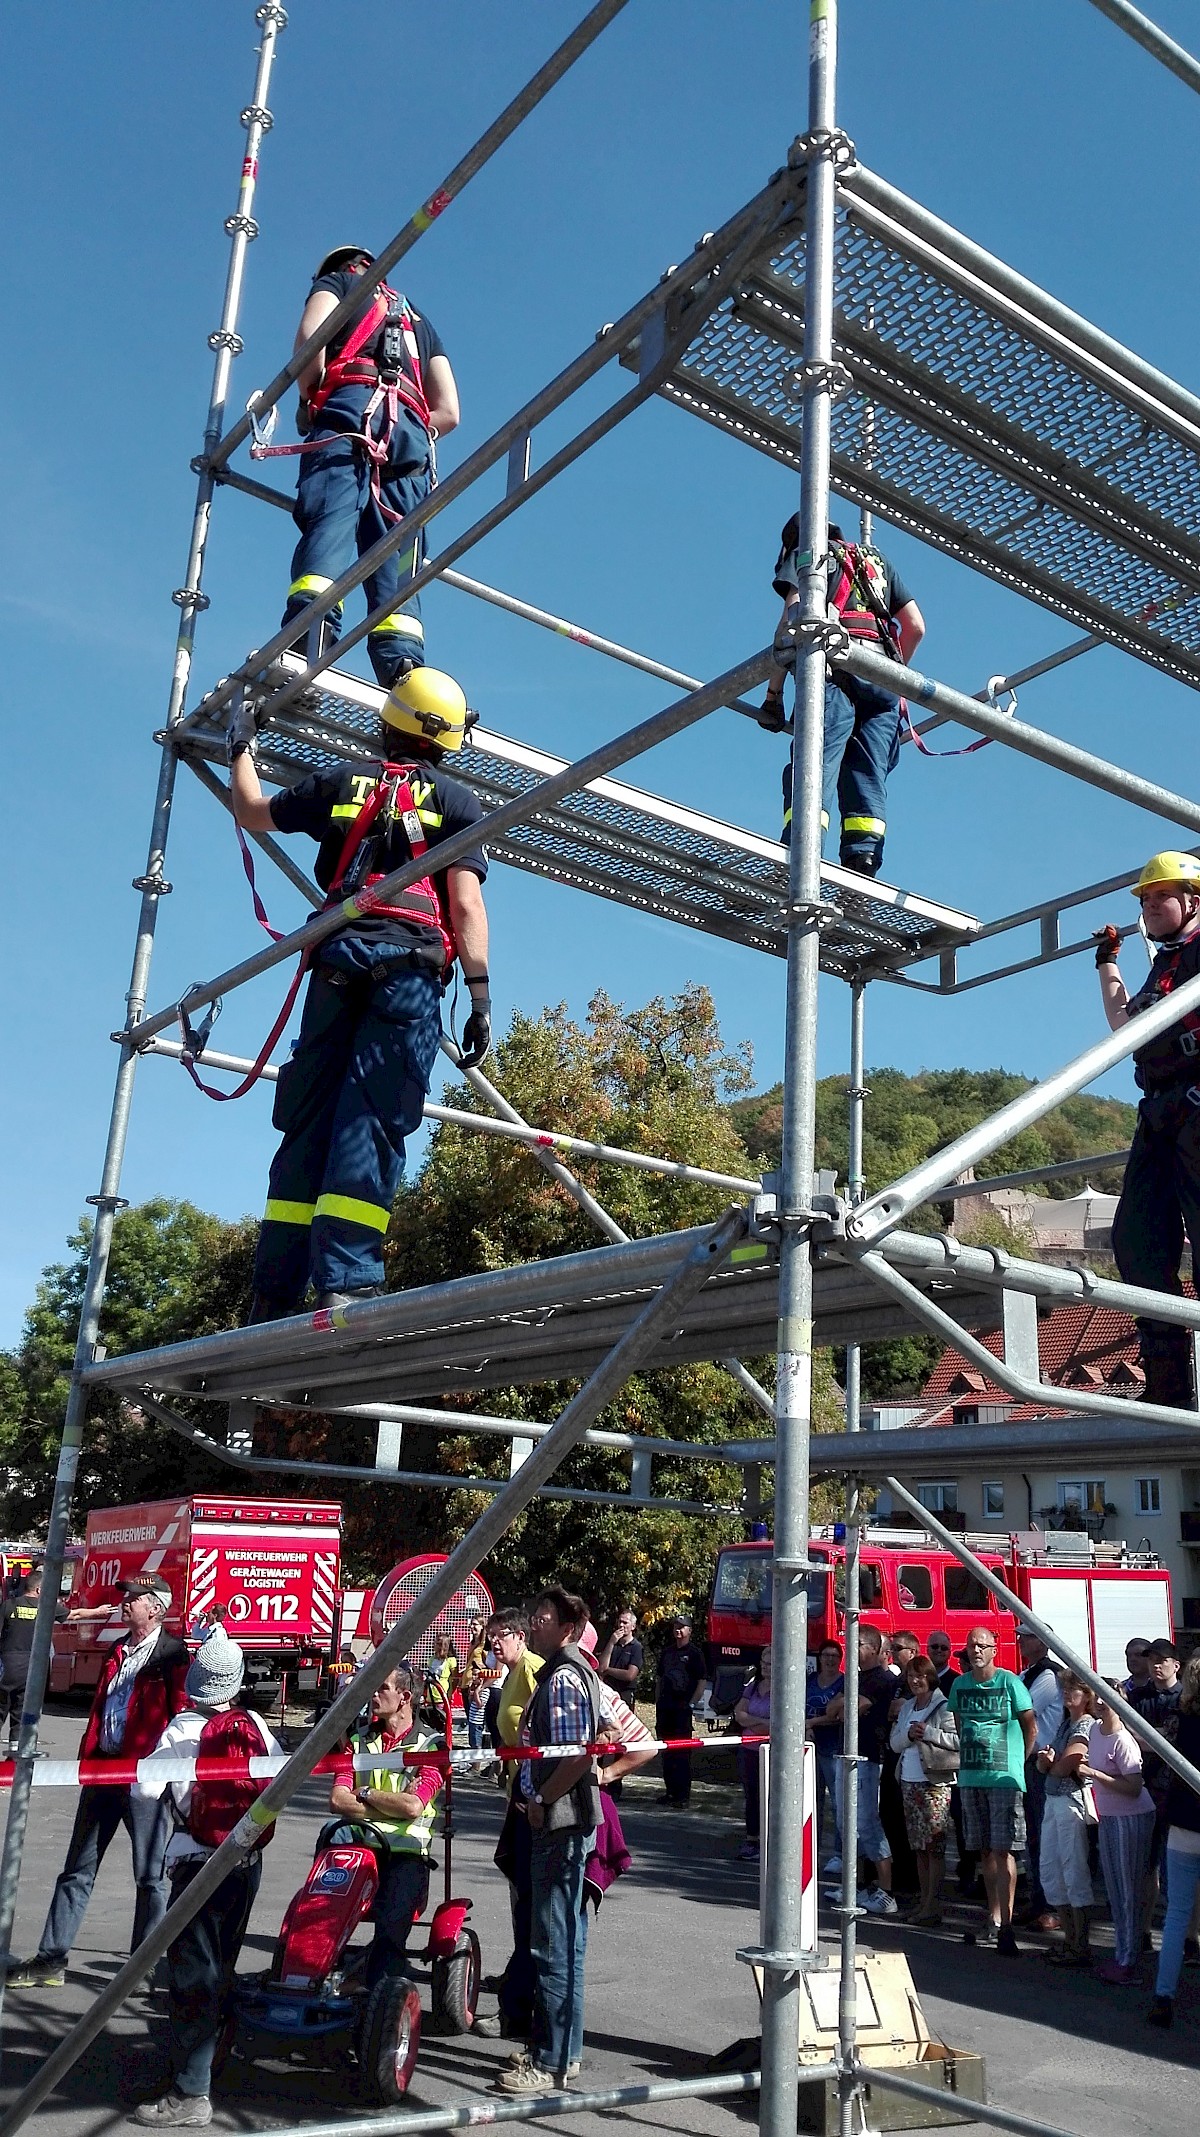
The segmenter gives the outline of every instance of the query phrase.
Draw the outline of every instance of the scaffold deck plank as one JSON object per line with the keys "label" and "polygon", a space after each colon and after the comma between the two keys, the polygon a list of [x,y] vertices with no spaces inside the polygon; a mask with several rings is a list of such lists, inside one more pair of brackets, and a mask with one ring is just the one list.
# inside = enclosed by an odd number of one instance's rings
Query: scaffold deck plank
{"label": "scaffold deck plank", "polygon": [[[491,858],[652,915],[786,957],[787,850],[778,843],[614,779],[601,779],[488,844]],[[831,918],[821,931],[822,969],[838,977],[879,976],[969,942],[979,930],[979,920],[929,899],[824,863],[822,883]],[[340,762],[366,760],[373,755],[384,691],[349,674],[331,669],[303,700],[263,726],[256,755],[265,778],[285,784]],[[494,808],[562,769],[567,761],[477,726],[452,771]],[[202,700],[183,740],[183,750],[213,760],[224,758],[225,710],[207,719]],[[269,672],[263,694],[304,671],[299,656],[284,656]]]}
{"label": "scaffold deck plank", "polygon": [[[90,1386],[116,1388],[135,1400],[139,1389],[226,1401],[241,1398],[320,1410],[373,1401],[422,1401],[452,1393],[583,1377],[598,1363],[700,1235],[682,1231],[388,1295],[337,1313],[308,1314],[97,1363],[84,1374]],[[650,1359],[653,1369],[723,1357],[735,1349],[744,1356],[769,1353],[775,1345],[778,1310],[777,1262],[770,1246],[753,1242],[735,1253],[734,1265],[711,1280]],[[815,1340],[820,1345],[880,1339],[918,1330],[918,1324],[852,1264],[833,1261],[816,1269]],[[947,1283],[935,1272],[915,1279],[937,1290],[939,1304],[973,1330],[997,1327],[1001,1311],[998,1291],[968,1278]]]}
{"label": "scaffold deck plank", "polygon": [[[1139,359],[1109,343],[1103,360],[1060,319],[1054,327],[1014,297],[1004,268],[971,247],[969,267],[925,212],[861,169],[840,180],[835,275],[835,354],[852,379],[833,407],[832,480],[838,493],[1196,688],[1200,682],[1200,429],[1148,384]],[[706,322],[659,391],[665,398],[799,472],[802,404],[796,382],[803,351],[805,262],[803,198],[793,214]]]}

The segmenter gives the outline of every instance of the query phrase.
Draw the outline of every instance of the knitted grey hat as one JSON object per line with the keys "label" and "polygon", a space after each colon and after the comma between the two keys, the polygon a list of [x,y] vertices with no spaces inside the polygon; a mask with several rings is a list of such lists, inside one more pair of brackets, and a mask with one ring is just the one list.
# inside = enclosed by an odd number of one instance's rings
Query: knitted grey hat
{"label": "knitted grey hat", "polygon": [[187,1699],[195,1706],[219,1707],[232,1703],[241,1688],[246,1670],[243,1650],[226,1635],[222,1625],[218,1623],[209,1634],[197,1652],[188,1670],[185,1687]]}

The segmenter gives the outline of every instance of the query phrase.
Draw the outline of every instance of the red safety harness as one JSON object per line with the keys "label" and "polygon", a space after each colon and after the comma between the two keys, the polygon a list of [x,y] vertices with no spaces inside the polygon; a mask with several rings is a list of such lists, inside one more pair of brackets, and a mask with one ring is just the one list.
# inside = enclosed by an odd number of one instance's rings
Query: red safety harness
{"label": "red safety harness", "polygon": [[381,859],[393,825],[398,815],[414,861],[423,858],[428,849],[411,783],[417,767],[386,763],[350,829],[327,895],[326,909],[337,903],[344,889],[351,888],[353,909],[360,914],[401,919],[438,933],[443,951],[443,979],[448,973],[458,953],[449,917],[444,911],[433,877],[423,877],[399,894],[399,904],[382,903],[372,895],[372,886],[383,880],[387,870],[371,867],[374,847]]}
{"label": "red safety harness", "polygon": [[[346,836],[323,908],[326,912],[342,901],[351,920],[357,915],[400,919],[438,933],[443,953],[442,978],[446,979],[458,953],[449,914],[444,910],[433,876],[421,877],[401,893],[397,904],[380,902],[371,890],[390,871],[370,866],[377,851],[381,858],[398,814],[414,861],[423,858],[428,849],[411,783],[417,767],[387,763],[364,800]],[[194,1062],[202,1057],[222,1005],[219,997],[198,1029],[193,1026],[181,1004],[177,1013],[183,1036],[182,1063],[199,1091],[218,1103],[242,1098],[257,1083],[290,1016],[312,954],[308,949],[302,953],[281,1010],[249,1071],[238,1086],[229,1092],[206,1084],[198,1074]],[[235,828],[258,922],[275,942],[282,939],[282,932],[272,927],[257,889],[253,860],[241,826]]]}
{"label": "red safety harness", "polygon": [[[296,444],[275,446],[256,434],[249,454],[253,460],[318,452],[333,443],[351,443],[362,450],[370,464],[372,496],[384,521],[397,525],[404,516],[385,504],[381,496],[381,471],[386,464],[402,404],[433,438],[432,426],[412,314],[405,297],[381,283],[370,306],[355,323],[341,348],[328,360],[322,380],[307,404],[314,418],[334,394],[347,384],[373,388],[357,432],[336,431]],[[383,416],[376,435],[371,428],[380,410]]]}

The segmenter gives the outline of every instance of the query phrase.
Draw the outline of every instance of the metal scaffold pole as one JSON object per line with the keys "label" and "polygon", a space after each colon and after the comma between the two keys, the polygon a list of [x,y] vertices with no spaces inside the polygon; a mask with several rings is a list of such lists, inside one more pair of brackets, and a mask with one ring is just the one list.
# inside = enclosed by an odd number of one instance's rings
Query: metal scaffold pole
{"label": "metal scaffold pole", "polygon": [[[841,1816],[838,1827],[841,1846],[840,1969],[838,2023],[839,2105],[839,2137],[853,2137],[859,2083],[855,2074],[856,2040],[856,1988],[859,1710],[858,1705],[858,1631],[860,1607],[861,1480],[852,1474],[846,1478],[846,1548],[844,1632],[844,1706]],[[852,982],[847,1196],[852,1206],[861,1201],[865,1190],[863,1143],[865,1098],[865,982],[858,977]],[[861,1421],[861,1347],[855,1342],[846,1348],[845,1408],[847,1433],[858,1433]]]}
{"label": "metal scaffold pole", "polygon": [[777,1447],[772,1609],[773,1686],[768,1817],[769,1847],[764,1894],[761,2129],[765,2137],[794,2137],[797,2123],[801,1858],[803,1827],[802,1764],[806,1706],[808,1509],[812,1379],[812,1272],[810,1222],[815,1135],[816,1032],[821,904],[821,795],[826,675],[825,650],[833,334],[835,159],[836,0],[811,0],[808,59],[806,320],[802,380],[803,434],[799,535],[800,620],[797,632],[792,839],[789,862],[789,907],[782,1158],[779,1201],[780,1255],[776,1422]]}
{"label": "metal scaffold pole", "polygon": [[[87,1198],[96,1211],[73,1366],[48,1525],[42,1590],[30,1656],[18,1757],[0,1860],[0,2012],[15,1910],[39,1722],[48,1678],[55,1607],[58,1602],[72,1497],[80,1457],[87,1392],[80,1375],[95,1360],[115,1214],[123,1206],[119,1192],[137,1057],[126,1045],[118,1068],[99,1194]],[[201,586],[213,491],[212,475],[199,473],[184,583],[172,598],[181,609],[146,869],[133,883],[142,895],[126,1007],[126,1030],[144,1014],[159,900],[171,890],[163,871],[178,761],[174,732],[184,713],[197,617],[208,604]],[[261,143],[273,120],[267,102],[278,37],[288,24],[285,8],[267,0],[254,11],[261,33],[253,98],[241,115],[246,139],[236,211],[226,219],[230,248],[220,325],[208,338],[215,358],[202,455],[207,455],[220,437],[234,359],[243,347],[237,332],[247,250],[258,231],[253,215]]]}

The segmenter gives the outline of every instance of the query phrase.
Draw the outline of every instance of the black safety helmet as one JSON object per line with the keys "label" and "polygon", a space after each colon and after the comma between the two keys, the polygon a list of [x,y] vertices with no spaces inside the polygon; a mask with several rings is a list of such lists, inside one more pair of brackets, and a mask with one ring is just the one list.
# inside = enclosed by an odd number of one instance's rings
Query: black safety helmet
{"label": "black safety helmet", "polygon": [[358,260],[369,262],[373,255],[370,251],[360,245],[341,245],[331,249],[322,259],[316,269],[314,279],[318,279]]}

